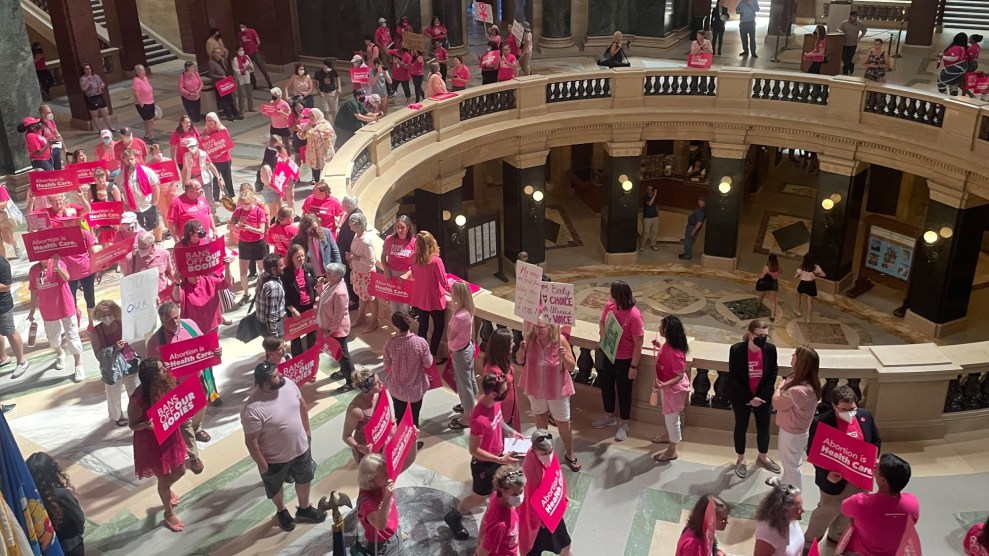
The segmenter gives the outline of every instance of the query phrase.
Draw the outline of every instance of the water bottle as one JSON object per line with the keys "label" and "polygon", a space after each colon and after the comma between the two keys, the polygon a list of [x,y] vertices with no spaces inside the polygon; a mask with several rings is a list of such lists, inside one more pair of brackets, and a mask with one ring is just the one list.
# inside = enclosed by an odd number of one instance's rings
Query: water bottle
{"label": "water bottle", "polygon": [[659,401],[659,391],[656,389],[652,389],[651,394],[649,400],[650,405],[654,407],[658,405]]}
{"label": "water bottle", "polygon": [[32,317],[31,322],[29,329],[28,340],[28,347],[35,347],[38,329],[38,324]]}

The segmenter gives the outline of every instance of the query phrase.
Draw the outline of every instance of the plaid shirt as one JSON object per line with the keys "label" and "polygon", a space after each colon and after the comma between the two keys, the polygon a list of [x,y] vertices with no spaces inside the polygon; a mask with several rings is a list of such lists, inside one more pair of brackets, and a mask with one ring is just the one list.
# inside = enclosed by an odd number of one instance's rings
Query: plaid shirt
{"label": "plaid shirt", "polygon": [[425,339],[411,333],[394,336],[386,342],[384,349],[384,364],[387,374],[387,388],[394,398],[408,402],[417,402],[422,400],[429,387],[426,371],[434,363],[428,344]]}
{"label": "plaid shirt", "polygon": [[259,279],[256,296],[256,316],[258,320],[268,326],[269,332],[273,332],[276,323],[280,321],[285,315],[285,292],[281,281],[265,271]]}

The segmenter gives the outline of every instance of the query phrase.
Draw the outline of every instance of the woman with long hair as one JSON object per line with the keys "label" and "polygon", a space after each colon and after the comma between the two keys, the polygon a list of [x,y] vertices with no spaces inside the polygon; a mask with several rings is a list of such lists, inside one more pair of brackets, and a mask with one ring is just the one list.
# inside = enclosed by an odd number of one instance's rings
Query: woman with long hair
{"label": "woman with long hair", "polygon": [[725,22],[731,18],[727,8],[724,4],[724,0],[717,0],[712,10],[710,17],[710,25],[712,33],[712,46],[718,56],[722,54],[723,39],[725,30]]}
{"label": "woman with long hair", "polygon": [[297,165],[301,165],[306,159],[306,151],[308,146],[306,133],[303,127],[303,120],[308,120],[311,116],[310,111],[301,100],[296,99],[291,102],[291,113],[289,117],[289,125],[291,132],[291,150],[294,155],[294,160]]}
{"label": "woman with long hair", "polygon": [[[238,251],[240,284],[243,294],[239,304],[244,305],[250,301],[249,282],[252,275],[257,276],[257,262],[263,260],[268,251],[268,246],[264,239],[268,225],[267,215],[263,207],[257,202],[253,186],[249,184],[242,184],[238,198],[238,205],[231,216],[230,225],[236,227],[239,231]],[[254,271],[249,273],[249,267]]]}
{"label": "woman with long hair", "polygon": [[138,386],[137,368],[139,363],[138,356],[129,343],[122,339],[121,308],[113,300],[101,300],[96,306],[94,313],[98,321],[91,336],[91,346],[99,363],[107,397],[109,419],[120,427],[127,425],[128,421],[121,407],[120,396],[125,387],[129,398]]}
{"label": "woman with long hair", "polygon": [[[231,150],[217,152],[210,157],[218,175],[213,177],[212,185],[214,202],[219,202],[223,196],[231,199],[235,196],[232,174],[232,159]],[[207,137],[227,130],[215,112],[208,112],[206,116],[202,136]],[[222,181],[222,193],[220,183]]]}
{"label": "woman with long hair", "polygon": [[506,396],[501,402],[502,413],[504,422],[515,431],[521,431],[520,412],[517,401],[517,392],[514,377],[515,373],[512,364],[512,356],[514,349],[514,341],[513,334],[508,328],[497,328],[488,339],[486,346],[483,375],[493,374],[502,377],[507,384]]}
{"label": "woman with long hair", "polygon": [[285,93],[288,97],[299,100],[304,104],[306,108],[312,108],[314,105],[313,101],[314,85],[312,78],[308,73],[304,64],[297,63],[293,74],[286,82],[284,87]]}
{"label": "woman with long hair", "polygon": [[316,278],[324,276],[326,267],[331,263],[342,263],[341,252],[329,229],[321,225],[321,220],[319,216],[314,214],[304,214],[298,224],[298,230],[290,243],[301,246],[306,255],[306,260],[310,265]]}
{"label": "woman with long hair", "polygon": [[[415,227],[408,215],[398,215],[393,226],[394,232],[386,237],[383,243],[381,258],[383,272],[386,279],[390,281],[394,278],[408,279],[411,274],[411,269],[416,247],[416,232]],[[392,311],[408,311],[411,305],[404,303],[389,301]]]}
{"label": "woman with long hair", "polygon": [[548,428],[550,416],[554,419],[564,445],[566,462],[572,471],[577,472],[582,468],[573,451],[570,398],[576,392],[570,373],[576,368],[576,361],[568,340],[561,334],[560,326],[549,322],[545,315],[540,315],[535,323],[530,326],[515,356],[517,361],[525,362],[520,384],[522,391],[528,396],[538,430]]}
{"label": "woman with long hair", "polygon": [[770,321],[774,323],[776,316],[779,285],[779,276],[781,268],[776,254],[770,253],[764,266],[760,274],[760,280],[765,281],[761,286],[757,282],[757,288],[760,292],[758,303],[761,306],[768,295],[770,303],[769,307],[771,311]]}
{"label": "woman with long hair", "polygon": [[173,132],[169,140],[170,150],[169,158],[175,161],[180,169],[184,163],[187,149],[183,143],[188,138],[200,139],[200,134],[193,124],[191,118],[187,115],[182,115],[176,128]]}
{"label": "woman with long hair", "polygon": [[714,495],[707,494],[701,496],[697,501],[694,506],[677,544],[675,556],[727,556],[718,547],[717,539],[715,537],[712,550],[708,551],[705,537],[704,524],[709,504],[714,504],[715,512],[715,531],[723,531],[727,526],[730,510],[727,504],[720,498]]}
{"label": "woman with long hair", "polygon": [[803,514],[803,501],[800,489],[790,486],[780,486],[772,489],[759,504],[756,514],[755,545],[753,556],[802,556],[804,544],[804,536],[799,522]]}
{"label": "woman with long hair", "polygon": [[476,556],[492,556],[513,555],[519,553],[519,540],[517,532],[519,525],[518,508],[523,504],[526,478],[522,471],[514,465],[502,465],[494,474],[493,481],[494,491],[480,524]]}
{"label": "woman with long hair", "polygon": [[[607,357],[603,357],[603,365],[597,379],[602,391],[604,414],[592,423],[593,428],[617,427],[615,441],[624,441],[628,434],[632,400],[633,382],[637,375],[637,368],[641,355],[644,333],[644,322],[639,309],[635,307],[635,300],[630,286],[625,281],[617,280],[610,285],[609,300],[602,312],[599,322],[599,336],[604,341],[609,314],[614,316],[622,330],[617,342],[614,362]],[[615,416],[616,404],[616,390],[619,416]]]}
{"label": "woman with long hair", "polygon": [[433,359],[429,352],[425,339],[411,333],[410,328],[412,320],[408,314],[403,312],[392,313],[391,322],[397,333],[384,344],[383,361],[387,377],[387,386],[393,402],[395,420],[400,422],[407,408],[411,406],[413,424],[419,428],[419,416],[424,396],[429,388],[427,371],[433,364]]}
{"label": "woman with long hair", "polygon": [[826,46],[827,32],[824,25],[818,25],[813,33],[815,40],[815,46],[811,51],[803,53],[803,59],[812,61],[806,72],[813,74],[820,74],[822,66],[826,58]]}
{"label": "woman with long hair", "polygon": [[658,462],[668,462],[678,458],[678,445],[682,439],[680,414],[684,409],[690,389],[690,380],[686,365],[686,355],[689,349],[684,328],[680,319],[673,315],[668,315],[660,322],[659,333],[665,340],[661,345],[654,339],[653,346],[659,350],[656,357],[656,379],[652,390],[661,394],[662,400],[662,409],[667,431],[666,437],[657,437],[652,440],[658,443],[668,443],[667,451],[654,454],[653,459]]}
{"label": "woman with long hair", "polygon": [[430,62],[428,65],[429,75],[427,79],[425,90],[425,98],[431,98],[437,95],[447,93],[445,81],[441,73],[440,63],[436,62]]}
{"label": "woman with long hair", "polygon": [[733,438],[736,455],[735,474],[742,479],[746,479],[748,472],[745,454],[747,433],[752,414],[755,418],[758,453],[758,462],[773,473],[781,473],[781,467],[768,456],[772,405],[772,397],[778,373],[777,353],[776,346],[769,342],[769,324],[758,319],[750,322],[742,341],[731,346],[729,354],[729,377],[727,393],[734,415],[734,429]]}
{"label": "woman with long hair", "polygon": [[[375,271],[376,259],[371,234],[367,231],[368,223],[364,214],[360,212],[355,212],[350,215],[348,224],[354,235],[350,248],[346,255],[348,264],[351,269],[351,283],[359,299],[358,319],[354,322],[354,327],[360,327],[368,320],[366,332],[372,332],[379,327],[379,306],[377,298],[370,294],[370,274]],[[370,320],[365,316],[370,312]]]}
{"label": "woman with long hair", "polygon": [[466,429],[469,425],[462,419],[465,415],[468,419],[474,408],[477,391],[476,379],[474,375],[474,356],[476,348],[473,339],[473,330],[475,307],[472,294],[466,282],[457,281],[452,284],[451,300],[452,306],[452,314],[447,333],[448,349],[460,403],[453,407],[453,412],[461,414],[451,421],[450,428],[456,430]]}
{"label": "woman with long hair", "polygon": [[[281,278],[285,293],[285,306],[290,316],[297,317],[314,307],[316,300],[316,278],[310,264],[306,262],[306,255],[304,249],[299,244],[292,244],[285,258],[285,268]],[[291,351],[293,357],[297,357],[316,342],[316,333],[312,332],[303,337],[291,340]]]}
{"label": "woman with long hair", "polygon": [[937,86],[939,92],[943,94],[947,93],[953,96],[957,96],[964,79],[964,75],[968,70],[968,53],[969,41],[967,33],[957,33],[953,38],[950,44],[939,57],[939,64],[943,65],[939,74]]}
{"label": "woman with long hair", "polygon": [[977,522],[969,529],[965,536],[963,548],[965,552],[965,556],[985,556],[989,555],[989,518],[984,522]]}
{"label": "woman with long hair", "polygon": [[801,309],[806,299],[805,319],[807,323],[811,322],[813,307],[813,302],[818,293],[815,279],[827,277],[825,273],[815,262],[815,258],[812,252],[808,252],[804,256],[800,265],[795,272],[795,278],[799,279],[797,290],[798,296],[798,306],[796,314],[799,318],[801,315]]}
{"label": "woman with long hair", "polygon": [[[365,428],[371,417],[380,397],[384,391],[384,386],[372,369],[362,367],[353,372],[352,381],[358,392],[351,401],[346,410],[342,441],[351,448],[355,463],[359,464],[364,457],[372,453],[372,447],[367,441],[365,434]],[[391,427],[393,432],[396,423],[393,418]]]}
{"label": "woman with long hair", "polygon": [[[440,250],[436,240],[430,232],[423,230],[416,234],[415,258],[411,267],[413,286],[411,305],[417,310],[418,335],[426,339],[429,329],[429,321],[432,320],[433,330],[430,340],[430,353],[436,358],[445,328],[446,295],[451,292],[451,287],[447,281],[445,265],[440,257]],[[439,359],[437,363],[443,363],[446,359]]]}
{"label": "woman with long hair", "polygon": [[781,459],[782,477],[770,477],[765,482],[771,486],[790,485],[802,489],[802,478],[800,469],[808,442],[809,432],[821,394],[821,387],[819,379],[819,357],[816,351],[808,346],[799,346],[792,354],[790,364],[792,372],[773,393],[772,404],[776,411],[776,422],[779,427],[778,450]]}
{"label": "woman with long hair", "polygon": [[884,43],[882,38],[876,38],[873,43],[873,48],[866,51],[864,54],[865,59],[864,64],[865,69],[864,78],[866,80],[881,83],[886,83],[886,74],[889,69],[889,56],[883,47]]}
{"label": "woman with long hair", "polygon": [[[519,554],[543,554],[547,551],[565,556],[571,555],[571,541],[565,521],[561,520],[554,531],[550,531],[542,522],[533,504],[524,504],[519,507]],[[544,479],[546,470],[551,466],[555,457],[555,450],[552,434],[544,427],[538,427],[530,437],[531,447],[523,460],[522,469],[525,480],[524,498],[530,500],[536,498],[536,491]],[[565,482],[560,493],[564,499],[568,496]]]}
{"label": "woman with long hair", "polygon": [[138,370],[141,385],[130,397],[128,408],[128,419],[130,428],[134,431],[133,446],[135,469],[138,478],[156,476],[158,494],[164,506],[164,523],[166,527],[175,532],[183,531],[184,525],[175,514],[173,508],[179,502],[179,498],[170,488],[185,474],[185,461],[187,454],[187,448],[179,431],[181,427],[174,427],[173,431],[160,445],[153,431],[154,427],[162,427],[161,423],[148,419],[147,412],[160,398],[177,386],[177,380],[161,360],[156,358],[142,360]]}
{"label": "woman with long hair", "polygon": [[365,456],[358,466],[358,477],[359,495],[357,501],[357,516],[363,531],[363,538],[359,540],[366,548],[364,552],[378,556],[403,556],[407,554],[399,530],[399,516],[394,492],[395,488],[394,482],[389,479],[384,456],[376,453]]}
{"label": "woman with long hair", "polygon": [[272,184],[272,180],[275,168],[280,158],[287,158],[288,154],[281,142],[281,139],[276,136],[272,136],[272,142],[275,144],[265,149],[260,167],[259,168],[256,179],[256,188],[259,183],[261,187],[261,196],[266,205],[268,214],[273,215],[277,214],[282,206],[282,196]]}
{"label": "woman with long hair", "polygon": [[85,517],[82,509],[74,494],[74,488],[67,475],[48,453],[38,452],[31,455],[25,462],[38,490],[65,556],[85,556],[85,550],[82,536],[85,530]]}

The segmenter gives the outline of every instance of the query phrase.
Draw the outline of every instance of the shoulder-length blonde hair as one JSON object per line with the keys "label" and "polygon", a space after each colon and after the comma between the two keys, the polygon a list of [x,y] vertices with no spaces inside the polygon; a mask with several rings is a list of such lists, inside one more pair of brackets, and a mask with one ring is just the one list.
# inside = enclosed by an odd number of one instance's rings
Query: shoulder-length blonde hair
{"label": "shoulder-length blonde hair", "polygon": [[561,343],[560,336],[561,334],[559,325],[548,322],[544,315],[540,314],[537,320],[537,323],[529,327],[525,337],[525,340],[528,345],[533,345],[533,343],[536,339],[536,326],[540,326],[544,325],[548,327],[551,343],[553,345],[558,345]]}
{"label": "shoulder-length blonde hair", "polygon": [[452,286],[451,299],[458,309],[466,309],[471,316],[473,317],[475,313],[475,307],[470,289],[466,282],[460,281],[455,281]]}
{"label": "shoulder-length blonde hair", "polygon": [[218,116],[215,112],[208,112],[205,117],[206,123],[212,121],[214,125],[217,130],[225,130],[226,128],[221,122]]}
{"label": "shoulder-length blonde hair", "polygon": [[374,480],[387,471],[385,461],[382,455],[376,453],[372,453],[363,458],[358,467],[358,484],[360,489],[372,491],[379,490],[380,487],[374,484]]}
{"label": "shoulder-length blonde hair", "polygon": [[430,232],[423,230],[416,234],[416,244],[415,263],[423,266],[428,265],[434,255],[438,257],[440,250],[437,241]]}
{"label": "shoulder-length blonde hair", "polygon": [[238,200],[243,200],[247,201],[248,206],[253,206],[257,202],[253,184],[245,183],[240,185]]}

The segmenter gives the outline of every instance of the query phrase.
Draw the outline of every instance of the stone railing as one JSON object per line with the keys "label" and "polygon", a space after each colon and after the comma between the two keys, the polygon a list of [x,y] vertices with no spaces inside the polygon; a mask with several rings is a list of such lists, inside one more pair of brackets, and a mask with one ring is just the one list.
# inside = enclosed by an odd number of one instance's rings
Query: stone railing
{"label": "stone railing", "polygon": [[[886,2],[871,4],[868,2],[855,2],[855,9],[858,13],[859,19],[868,22],[878,22],[903,23],[907,21],[909,13],[910,6],[909,2],[904,2],[896,3]],[[824,5],[824,17],[828,18],[830,10],[830,2]]]}
{"label": "stone railing", "polygon": [[[532,76],[462,91],[456,97],[440,101],[425,100],[420,110],[400,109],[357,132],[324,169],[324,178],[335,191],[356,195],[363,210],[381,230],[391,226],[401,198],[415,189],[437,183],[471,165],[508,156],[540,152],[553,147],[592,142],[634,143],[652,139],[689,139],[741,145],[774,145],[810,150],[832,158],[898,168],[935,181],[943,187],[989,199],[989,140],[985,137],[989,103],[934,95],[913,89],[868,83],[860,79],[731,68],[709,70],[627,68],[572,74]],[[989,342],[951,346],[928,344],[862,347],[856,350],[821,350],[821,373],[827,389],[846,382],[863,393],[863,404],[876,414],[887,438],[941,438],[950,432],[989,428],[985,372],[989,367]],[[727,372],[728,345],[698,341],[691,344],[694,392],[688,412],[692,424],[730,431],[732,416],[725,408],[717,373]],[[475,297],[478,317],[517,329],[522,325],[513,314],[512,302],[483,291]],[[648,406],[649,380],[636,384],[636,419],[660,421],[659,412]],[[598,340],[596,323],[578,322],[572,333],[573,344],[593,351]],[[597,389],[580,386],[577,401],[598,408]],[[780,374],[787,374],[791,350],[780,349]],[[649,349],[639,367],[647,369],[654,363]]]}
{"label": "stone railing", "polygon": [[[121,66],[120,59],[120,49],[116,47],[101,49],[102,74],[100,74],[105,83],[110,84],[118,82],[124,79],[125,75]],[[64,79],[59,59],[47,61],[46,66],[52,74],[54,81],[51,91],[53,97],[61,96],[66,94]]]}

